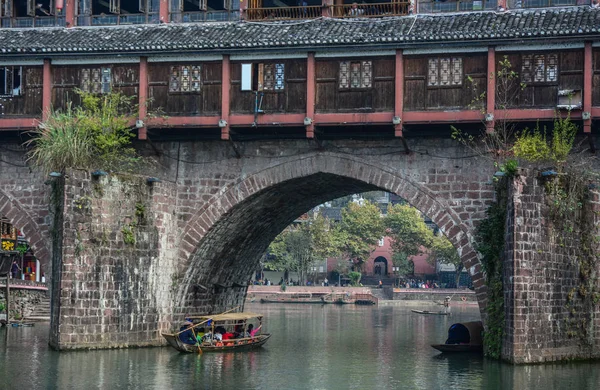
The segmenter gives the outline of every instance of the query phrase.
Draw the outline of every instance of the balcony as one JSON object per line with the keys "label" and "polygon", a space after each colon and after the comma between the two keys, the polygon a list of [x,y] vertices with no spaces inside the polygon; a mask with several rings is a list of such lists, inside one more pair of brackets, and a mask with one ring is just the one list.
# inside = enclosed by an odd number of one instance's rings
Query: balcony
{"label": "balcony", "polygon": [[35,17],[4,17],[0,18],[0,27],[5,28],[19,28],[42,27],[61,27],[65,26],[65,16],[37,16]]}
{"label": "balcony", "polygon": [[312,19],[321,17],[323,8],[321,0],[249,0],[248,7],[245,12],[245,16],[246,20],[283,20],[306,19]]}
{"label": "balcony", "polygon": [[201,11],[181,12],[171,13],[170,18],[170,22],[181,23],[210,22],[235,21],[240,20],[240,12],[237,10],[209,10],[205,11]]}
{"label": "balcony", "polygon": [[446,1],[423,0],[418,2],[418,13],[423,14],[450,12],[460,12],[497,10],[499,6],[506,4],[508,9],[536,8],[551,7],[577,6],[582,5],[590,5],[591,0],[508,0],[504,1],[500,0],[468,0]]}
{"label": "balcony", "polygon": [[377,3],[365,3],[337,4],[332,6],[331,16],[338,18],[372,17],[397,16],[409,15],[410,1],[393,1],[395,2]]}

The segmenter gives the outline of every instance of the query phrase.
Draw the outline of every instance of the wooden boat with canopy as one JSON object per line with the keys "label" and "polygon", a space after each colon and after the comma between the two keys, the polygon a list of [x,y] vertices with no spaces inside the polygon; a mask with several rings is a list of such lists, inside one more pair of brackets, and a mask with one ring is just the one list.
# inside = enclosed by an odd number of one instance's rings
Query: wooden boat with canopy
{"label": "wooden boat with canopy", "polygon": [[456,323],[451,326],[448,331],[448,337],[445,344],[440,344],[430,345],[434,348],[442,352],[483,352],[483,326],[481,321],[474,321],[472,322]]}
{"label": "wooden boat with canopy", "polygon": [[[261,333],[263,315],[249,312],[235,313],[227,313],[213,315],[191,316],[186,316],[186,324],[181,327],[180,331],[171,334],[167,333],[162,333],[163,336],[172,347],[181,352],[193,352],[197,353],[208,352],[238,351],[254,349],[263,346],[272,335]],[[254,326],[253,319],[259,324],[256,328],[257,333],[250,337],[249,330]],[[213,337],[220,329],[226,331],[221,340]],[[204,333],[204,337],[199,340],[198,333]],[[225,338],[228,333],[232,336]]]}

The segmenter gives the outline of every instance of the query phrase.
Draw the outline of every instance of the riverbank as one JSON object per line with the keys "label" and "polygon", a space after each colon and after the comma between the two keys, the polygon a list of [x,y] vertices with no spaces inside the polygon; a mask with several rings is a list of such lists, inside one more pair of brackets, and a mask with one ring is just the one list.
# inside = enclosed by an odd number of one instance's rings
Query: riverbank
{"label": "riverbank", "polygon": [[361,295],[368,294],[374,296],[378,301],[380,305],[421,305],[435,305],[443,302],[446,297],[449,297],[451,304],[477,305],[476,292],[466,289],[410,289],[385,287],[381,289],[374,287],[299,286],[288,286],[285,291],[282,291],[280,286],[249,286],[247,294],[247,300],[252,302],[261,300],[261,298],[294,294],[311,294],[317,298],[323,296],[330,294],[338,294]]}

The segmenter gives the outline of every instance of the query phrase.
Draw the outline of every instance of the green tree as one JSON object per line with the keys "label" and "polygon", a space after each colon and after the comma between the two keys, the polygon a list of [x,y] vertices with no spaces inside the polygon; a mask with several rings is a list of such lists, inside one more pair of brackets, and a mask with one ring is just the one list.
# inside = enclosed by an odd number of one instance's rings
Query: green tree
{"label": "green tree", "polygon": [[414,263],[405,253],[401,252],[394,252],[392,255],[392,261],[394,266],[398,267],[398,275],[412,275],[414,272]]}
{"label": "green tree", "polygon": [[385,219],[385,223],[388,229],[388,235],[393,239],[392,246],[394,253],[401,253],[407,258],[424,253],[423,249],[431,246],[433,239],[433,233],[430,228],[426,225],[419,211],[413,207],[407,204],[396,204],[387,208],[389,209]]}
{"label": "green tree", "polygon": [[385,225],[379,208],[375,205],[367,201],[362,204],[353,202],[348,204],[342,211],[342,219],[340,223],[340,233],[343,238],[343,243],[342,250],[352,261],[359,272],[362,271],[362,267],[368,259],[379,239],[385,235]]}
{"label": "green tree", "polygon": [[457,251],[449,240],[443,235],[434,235],[430,249],[430,253],[427,259],[427,261],[434,266],[436,261],[441,263],[454,265],[456,274],[455,274],[456,287],[459,287],[460,276],[464,266],[460,257]]}

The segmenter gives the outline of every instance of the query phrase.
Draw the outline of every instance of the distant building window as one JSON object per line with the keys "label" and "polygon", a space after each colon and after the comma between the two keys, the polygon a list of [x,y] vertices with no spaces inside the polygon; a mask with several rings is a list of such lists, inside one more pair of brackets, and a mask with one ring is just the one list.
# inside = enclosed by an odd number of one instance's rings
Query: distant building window
{"label": "distant building window", "polygon": [[194,65],[195,66],[186,65],[178,66],[171,66],[171,74],[169,84],[169,92],[176,93],[197,93],[201,91],[201,70],[200,66]]}
{"label": "distant building window", "polygon": [[93,68],[91,69],[87,68],[82,70],[81,83],[81,89],[85,92],[95,94],[106,94],[111,92],[112,88],[112,75],[111,68],[106,67],[104,68]]}
{"label": "distant building window", "polygon": [[463,69],[462,58],[430,58],[428,62],[428,87],[446,87],[461,86],[463,82]]}
{"label": "distant building window", "polygon": [[16,66],[7,66],[3,67],[0,67],[0,96],[11,97],[16,96],[20,96],[22,93],[22,77],[23,73],[22,71],[22,67]]}
{"label": "distant building window", "polygon": [[524,83],[556,83],[558,80],[558,54],[528,54],[526,55],[522,55],[521,74],[521,81]]}
{"label": "distant building window", "polygon": [[380,238],[382,239],[379,239],[378,245],[379,247],[383,247],[385,242],[384,238]]}
{"label": "distant building window", "polygon": [[341,90],[364,89],[372,88],[372,61],[358,61],[354,62],[348,61],[341,61],[339,69],[339,89]]}

